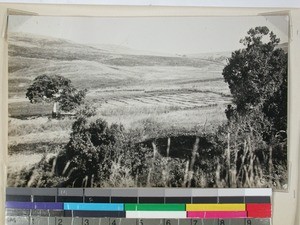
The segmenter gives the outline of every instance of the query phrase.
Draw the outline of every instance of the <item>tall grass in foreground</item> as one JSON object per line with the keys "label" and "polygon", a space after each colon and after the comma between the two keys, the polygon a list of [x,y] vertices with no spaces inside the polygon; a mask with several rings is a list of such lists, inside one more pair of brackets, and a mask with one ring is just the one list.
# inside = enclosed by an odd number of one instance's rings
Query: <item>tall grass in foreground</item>
{"label": "tall grass in foreground", "polygon": [[[9,176],[9,186],[51,187],[55,186],[76,187],[200,187],[272,187],[281,188],[287,184],[286,151],[286,141],[267,134],[271,127],[262,116],[253,114],[243,117],[238,117],[219,127],[215,133],[200,132],[193,137],[192,149],[182,149],[182,155],[188,155],[184,157],[171,157],[173,141],[180,137],[162,137],[165,142],[166,150],[162,151],[158,137],[150,140],[151,145],[145,144],[144,133],[141,129],[127,130],[121,125],[116,124],[108,125],[103,119],[97,119],[89,122],[83,117],[79,117],[73,124],[69,143],[54,157],[50,158],[44,157],[39,163],[28,169]],[[202,144],[204,139],[206,144]]]}

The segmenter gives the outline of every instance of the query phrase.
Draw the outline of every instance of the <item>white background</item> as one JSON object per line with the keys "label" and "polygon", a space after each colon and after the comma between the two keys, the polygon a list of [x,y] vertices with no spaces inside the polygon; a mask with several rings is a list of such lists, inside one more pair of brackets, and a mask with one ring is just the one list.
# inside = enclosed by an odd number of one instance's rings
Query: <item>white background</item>
{"label": "white background", "polygon": [[[288,127],[289,131],[289,147],[288,156],[290,164],[290,174],[289,187],[287,192],[274,192],[272,206],[273,214],[272,225],[300,225],[300,140],[300,103],[299,98],[300,76],[300,66],[299,62],[300,56],[300,9],[286,10],[282,8],[273,9],[267,8],[247,8],[242,9],[238,8],[218,8],[210,9],[199,7],[137,7],[95,6],[77,6],[69,4],[68,5],[10,4],[0,4],[0,31],[3,33],[0,36],[0,128],[0,224],[5,224],[5,198],[7,154],[7,126],[8,122],[7,95],[7,45],[5,33],[7,24],[6,15],[8,9],[18,10],[21,12],[32,12],[40,15],[61,16],[141,16],[221,16],[265,15],[288,13],[291,21],[289,59],[290,60],[289,77],[289,123]],[[201,6],[237,6],[274,7],[295,7],[300,8],[300,0],[275,0],[271,1],[255,0],[232,0],[220,1],[208,0],[162,0],[158,2],[173,5],[183,5],[187,5],[191,4]],[[72,0],[59,1],[62,3],[97,3],[97,1],[85,0],[78,1]],[[128,4],[129,0],[104,0],[100,3],[120,4],[121,1]],[[137,3],[147,5],[146,2],[153,4],[159,0],[154,1],[138,0],[131,0],[130,4]],[[50,3],[50,0],[38,1],[31,0],[31,2],[40,3]],[[13,0],[5,2],[30,2]]]}
{"label": "white background", "polygon": [[82,4],[87,5],[91,4],[96,5],[139,5],[146,6],[144,5],[161,6],[196,6],[219,7],[275,7],[292,8],[290,7],[300,8],[300,0],[0,0],[0,2],[15,3],[33,3],[56,4]]}

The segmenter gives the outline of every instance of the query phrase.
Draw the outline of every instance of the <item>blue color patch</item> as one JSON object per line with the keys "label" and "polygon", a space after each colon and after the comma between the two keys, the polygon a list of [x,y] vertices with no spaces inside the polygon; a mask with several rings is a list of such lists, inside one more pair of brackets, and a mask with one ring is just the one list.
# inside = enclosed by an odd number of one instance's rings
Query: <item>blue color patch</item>
{"label": "blue color patch", "polygon": [[64,210],[73,210],[90,211],[124,211],[124,204],[105,203],[64,203]]}
{"label": "blue color patch", "polygon": [[7,201],[6,204],[6,208],[23,209],[31,209],[48,210],[62,210],[63,208],[63,207],[62,203],[42,202],[21,202]]}

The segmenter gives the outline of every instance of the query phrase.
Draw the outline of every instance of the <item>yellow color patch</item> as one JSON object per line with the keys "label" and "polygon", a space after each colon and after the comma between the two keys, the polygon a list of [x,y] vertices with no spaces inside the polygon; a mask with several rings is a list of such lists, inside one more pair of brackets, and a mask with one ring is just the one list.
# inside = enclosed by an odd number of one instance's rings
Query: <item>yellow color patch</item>
{"label": "yellow color patch", "polygon": [[186,204],[186,211],[245,211],[246,209],[246,204]]}

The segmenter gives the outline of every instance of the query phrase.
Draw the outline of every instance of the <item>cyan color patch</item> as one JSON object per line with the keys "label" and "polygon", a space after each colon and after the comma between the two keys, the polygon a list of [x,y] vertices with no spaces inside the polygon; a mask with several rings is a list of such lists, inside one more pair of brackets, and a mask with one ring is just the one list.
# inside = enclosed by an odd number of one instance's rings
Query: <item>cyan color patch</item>
{"label": "cyan color patch", "polygon": [[124,211],[124,204],[105,203],[64,203],[64,210],[69,210],[92,211]]}

